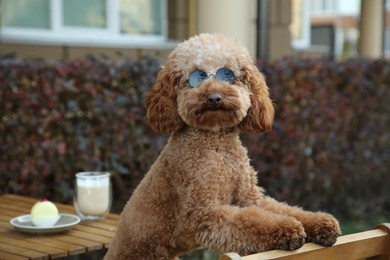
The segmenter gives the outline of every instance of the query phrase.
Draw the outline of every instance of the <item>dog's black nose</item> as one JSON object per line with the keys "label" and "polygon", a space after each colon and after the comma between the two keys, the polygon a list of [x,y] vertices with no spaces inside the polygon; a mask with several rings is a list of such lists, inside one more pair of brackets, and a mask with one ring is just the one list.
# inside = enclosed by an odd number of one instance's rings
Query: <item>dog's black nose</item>
{"label": "dog's black nose", "polygon": [[212,106],[215,107],[217,107],[221,105],[222,101],[222,96],[220,94],[216,93],[212,93],[207,96],[207,103]]}

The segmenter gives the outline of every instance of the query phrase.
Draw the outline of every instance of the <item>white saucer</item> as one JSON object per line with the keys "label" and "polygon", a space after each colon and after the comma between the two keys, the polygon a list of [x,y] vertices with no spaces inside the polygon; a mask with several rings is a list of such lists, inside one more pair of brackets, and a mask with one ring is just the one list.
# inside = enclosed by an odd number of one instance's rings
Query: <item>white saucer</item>
{"label": "white saucer", "polygon": [[78,224],[81,220],[78,216],[71,214],[60,213],[60,218],[54,226],[50,227],[38,227],[33,225],[30,214],[26,215],[22,215],[14,218],[10,220],[10,224],[18,230],[28,233],[41,234],[56,233],[64,231],[70,229],[74,226]]}

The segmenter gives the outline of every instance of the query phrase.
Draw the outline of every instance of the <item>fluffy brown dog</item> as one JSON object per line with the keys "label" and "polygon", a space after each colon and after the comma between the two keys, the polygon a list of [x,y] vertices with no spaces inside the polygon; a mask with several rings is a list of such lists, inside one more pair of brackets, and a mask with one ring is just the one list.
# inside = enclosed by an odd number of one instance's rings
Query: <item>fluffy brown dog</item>
{"label": "fluffy brown dog", "polygon": [[170,259],[199,248],[208,248],[220,252],[232,251],[245,254],[273,249],[295,250],[303,245],[307,240],[329,247],[334,244],[340,232],[338,221],[329,214],[310,212],[278,202],[263,194],[263,190],[257,184],[256,172],[250,165],[246,150],[239,140],[239,131],[258,133],[271,130],[274,112],[266,84],[263,76],[252,62],[247,49],[237,41],[221,35],[202,34],[182,43],[171,53],[167,62],[158,75],[157,81],[146,101],[148,122],[156,130],[170,134],[169,141],[124,208],[116,235],[111,244],[105,259]]}

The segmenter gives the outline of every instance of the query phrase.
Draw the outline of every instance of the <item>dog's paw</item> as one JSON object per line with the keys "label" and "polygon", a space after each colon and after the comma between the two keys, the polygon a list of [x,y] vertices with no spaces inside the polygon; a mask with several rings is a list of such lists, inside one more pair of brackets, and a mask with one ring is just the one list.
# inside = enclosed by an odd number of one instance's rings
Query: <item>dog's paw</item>
{"label": "dog's paw", "polygon": [[284,224],[277,233],[277,238],[275,241],[275,249],[288,250],[295,250],[301,247],[302,247],[305,242],[306,234],[302,224],[298,221],[295,220]]}
{"label": "dog's paw", "polygon": [[311,219],[310,224],[305,225],[305,230],[307,235],[306,242],[313,242],[320,245],[328,247],[334,245],[338,237],[341,233],[338,221],[330,214],[322,213],[314,213],[314,217]]}

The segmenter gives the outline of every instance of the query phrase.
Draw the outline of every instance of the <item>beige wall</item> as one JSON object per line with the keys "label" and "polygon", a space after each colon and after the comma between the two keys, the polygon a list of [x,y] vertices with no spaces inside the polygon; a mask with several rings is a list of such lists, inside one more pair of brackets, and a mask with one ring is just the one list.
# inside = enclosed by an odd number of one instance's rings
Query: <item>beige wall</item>
{"label": "beige wall", "polygon": [[183,40],[189,37],[189,33],[190,22],[189,19],[189,0],[168,0],[168,38],[170,39]]}
{"label": "beige wall", "polygon": [[128,57],[136,58],[148,55],[154,56],[161,60],[165,60],[171,51],[171,49],[165,49],[123,48],[111,48],[89,47],[65,46],[34,45],[24,44],[6,44],[2,43],[0,46],[0,54],[15,53],[18,58],[36,58],[59,59],[69,59],[82,58],[87,55],[91,54],[97,57],[104,55],[108,56],[114,59],[120,58],[116,52],[120,52],[124,55]]}
{"label": "beige wall", "polygon": [[256,53],[256,0],[244,0],[246,1],[238,0],[198,0],[197,23],[197,33],[222,33],[236,38],[245,44],[248,48],[254,60]]}
{"label": "beige wall", "polygon": [[38,45],[20,44],[0,43],[0,54],[6,54],[10,53],[14,54],[19,58],[43,58],[56,59],[63,58],[63,49],[57,46],[44,46]]}
{"label": "beige wall", "polygon": [[291,46],[291,34],[289,29],[292,19],[292,0],[270,0],[270,9],[269,32],[269,59],[273,60],[274,59],[282,57],[291,55],[293,54],[293,50]]}
{"label": "beige wall", "polygon": [[383,0],[361,0],[361,11],[360,30],[359,45],[358,47],[360,55],[361,56],[369,58],[382,58],[383,26],[384,21],[383,18]]}

